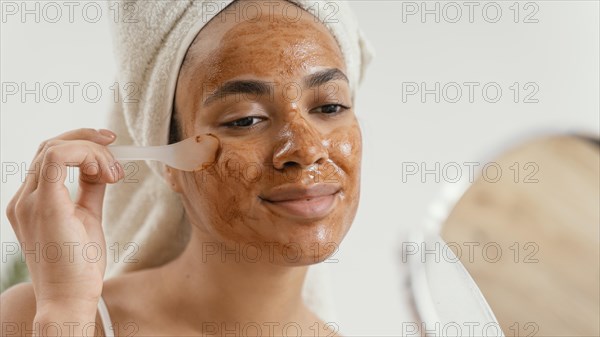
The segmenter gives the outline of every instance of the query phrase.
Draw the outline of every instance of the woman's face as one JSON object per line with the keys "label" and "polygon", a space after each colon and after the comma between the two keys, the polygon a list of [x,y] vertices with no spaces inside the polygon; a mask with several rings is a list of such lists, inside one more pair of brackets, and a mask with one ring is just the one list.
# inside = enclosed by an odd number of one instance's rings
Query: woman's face
{"label": "woman's face", "polygon": [[350,227],[358,207],[362,143],[360,130],[353,109],[353,98],[345,75],[346,69],[342,54],[332,34],[310,14],[285,1],[279,1],[276,6],[264,4],[260,10],[244,8],[244,2],[237,2],[210,22],[199,34],[188,52],[178,80],[175,102],[185,138],[198,134],[213,133],[222,143],[216,162],[197,172],[184,172],[169,168],[168,175],[181,196],[192,226],[210,237],[213,242],[249,255],[240,257],[288,265],[303,265],[320,262],[333,254]]}

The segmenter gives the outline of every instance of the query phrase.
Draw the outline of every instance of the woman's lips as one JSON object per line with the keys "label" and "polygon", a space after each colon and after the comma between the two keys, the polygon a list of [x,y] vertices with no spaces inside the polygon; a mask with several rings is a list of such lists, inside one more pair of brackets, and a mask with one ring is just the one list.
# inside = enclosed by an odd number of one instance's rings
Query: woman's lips
{"label": "woman's lips", "polygon": [[337,195],[340,190],[340,186],[336,184],[316,184],[308,186],[302,185],[286,185],[276,187],[259,198],[264,201],[265,206],[274,211],[283,215],[301,219],[315,219],[322,218],[328,215],[333,209],[337,199]]}

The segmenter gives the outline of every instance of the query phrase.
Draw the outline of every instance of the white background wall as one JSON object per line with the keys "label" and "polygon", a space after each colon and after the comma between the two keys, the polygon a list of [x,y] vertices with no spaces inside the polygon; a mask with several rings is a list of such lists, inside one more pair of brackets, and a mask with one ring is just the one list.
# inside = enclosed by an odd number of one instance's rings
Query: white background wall
{"label": "white background wall", "polygon": [[[359,95],[357,109],[363,126],[364,146],[362,199],[357,218],[337,256],[339,263],[333,264],[334,294],[338,307],[339,325],[345,335],[399,335],[401,321],[409,319],[406,294],[401,291],[403,266],[399,254],[402,237],[407,228],[422,224],[431,203],[439,193],[441,185],[429,174],[424,181],[417,174],[402,181],[402,163],[425,163],[430,170],[439,164],[481,161],[516,139],[551,131],[583,131],[597,135],[599,131],[599,1],[552,1],[518,2],[519,16],[515,12],[514,1],[477,2],[470,21],[468,5],[463,2],[453,3],[462,9],[462,16],[456,20],[456,6],[440,1],[440,22],[436,24],[434,15],[409,15],[408,11],[422,2],[378,1],[351,1],[359,20],[377,53]],[[87,23],[96,16],[90,7],[87,16],[82,15],[80,6],[75,8],[73,24],[69,22],[67,8],[60,2],[64,16],[56,23],[49,23],[55,12],[50,12],[37,23],[29,15],[23,23],[19,14],[5,16],[8,2],[3,0],[1,34],[1,81],[3,86],[1,112],[2,211],[1,226],[2,242],[14,242],[14,235],[4,213],[8,201],[20,184],[22,171],[9,175],[14,166],[29,165],[39,142],[67,130],[82,127],[103,128],[108,103],[113,99],[111,88],[115,68],[105,19],[111,19],[110,13],[102,1],[103,17],[98,23]],[[456,95],[452,89],[436,103],[430,93],[423,101],[419,95],[401,97],[407,82],[424,83],[430,90],[438,81],[441,87],[454,82],[462,86],[463,94],[456,104],[448,102]],[[58,82],[64,92],[57,103],[48,102],[56,95],[51,90],[36,103],[33,96],[7,95],[12,82],[32,88]],[[485,98],[480,89],[487,83],[495,83],[503,90],[499,102],[489,103],[484,100],[496,96],[491,88]],[[95,97],[93,88],[85,96],[80,89],[88,82],[102,89],[101,101],[94,103],[85,102]],[[470,103],[465,82],[480,82]],[[537,86],[536,103],[523,103],[524,96]],[[71,104],[65,82],[77,82]],[[510,85],[520,82],[520,96],[516,104]],[[525,24],[526,16],[535,12],[529,19],[538,21]],[[437,3],[429,1],[426,8],[433,9]],[[495,23],[496,11],[499,6],[502,12]],[[533,82],[527,90],[522,85]],[[487,5],[487,16],[481,11]]]}

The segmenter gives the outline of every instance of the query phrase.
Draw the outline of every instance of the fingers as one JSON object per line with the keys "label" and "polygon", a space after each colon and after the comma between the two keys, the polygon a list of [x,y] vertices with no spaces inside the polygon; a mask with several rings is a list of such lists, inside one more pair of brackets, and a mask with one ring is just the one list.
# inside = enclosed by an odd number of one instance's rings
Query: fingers
{"label": "fingers", "polygon": [[[89,210],[96,218],[101,218],[104,196],[106,188],[106,184],[101,182],[95,182],[92,180],[86,179],[82,173],[79,180],[79,189],[76,204]],[[114,173],[118,180],[125,176],[124,170],[118,162],[115,162],[114,167]]]}
{"label": "fingers", "polygon": [[39,146],[37,151],[32,161],[32,165],[38,162],[41,164],[44,152],[57,141],[62,140],[62,141],[71,140],[86,140],[103,145],[108,145],[116,139],[116,135],[112,131],[104,129],[97,130],[89,128],[80,128],[82,129],[71,130],[42,142]]}
{"label": "fingers", "polygon": [[86,140],[100,144],[105,145],[109,144],[115,140],[116,136],[113,132],[109,130],[103,129],[98,130],[90,128],[80,128],[82,129],[71,130],[57,136],[49,139],[41,143],[36,154],[36,156],[45,148],[46,143],[50,142],[54,140]]}
{"label": "fingers", "polygon": [[80,179],[90,184],[95,184],[116,183],[120,178],[120,172],[110,151],[104,146],[86,140],[60,141],[53,141],[43,155],[42,169],[37,185],[37,190],[43,194],[49,194],[48,197],[53,193],[63,188],[67,175],[67,170],[68,166],[80,168]]}
{"label": "fingers", "polygon": [[[64,185],[68,172],[68,167],[79,167],[80,172],[79,189],[76,204],[81,207],[88,209],[91,214],[100,219],[106,183],[114,183],[123,178],[125,174],[123,169],[116,161],[106,146],[115,140],[115,134],[108,130],[80,129],[66,132],[43,142],[39,147],[30,167],[30,173],[26,175],[25,180],[9,203],[6,212],[12,226],[17,226],[19,216],[17,210],[30,209],[35,200],[46,202],[62,200],[68,200],[74,206],[70,201],[69,193]],[[38,195],[31,199],[35,191]]]}
{"label": "fingers", "polygon": [[19,202],[23,203],[24,196],[28,195],[36,189],[39,181],[42,170],[42,166],[44,158],[44,152],[50,147],[57,144],[58,141],[76,140],[79,139],[86,140],[103,145],[107,145],[114,141],[116,137],[114,133],[108,130],[98,130],[87,128],[83,128],[66,132],[60,135],[43,142],[39,147],[31,163],[29,172],[26,176],[25,180],[21,185],[11,200],[6,210],[7,216],[15,220],[15,207]]}
{"label": "fingers", "polygon": [[[32,193],[38,186],[40,180],[51,178],[43,176],[53,173],[51,171],[56,170],[55,166],[58,162],[47,161],[46,164],[51,166],[44,166],[44,161],[48,150],[67,141],[84,140],[105,146],[114,141],[116,137],[115,134],[108,130],[98,130],[86,128],[66,132],[58,136],[47,140],[41,143],[35,156],[31,164],[31,170],[35,172],[34,174],[28,174],[22,187],[24,193]],[[94,168],[90,164],[86,169],[90,171],[90,175],[94,176]],[[53,149],[55,152],[57,149]]]}

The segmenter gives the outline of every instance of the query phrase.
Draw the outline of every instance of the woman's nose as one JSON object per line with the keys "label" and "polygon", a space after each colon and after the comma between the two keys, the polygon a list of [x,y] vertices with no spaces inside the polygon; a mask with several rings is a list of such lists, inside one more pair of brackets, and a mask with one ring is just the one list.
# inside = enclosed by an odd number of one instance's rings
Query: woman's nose
{"label": "woman's nose", "polygon": [[273,164],[276,169],[282,169],[288,166],[298,166],[302,168],[306,168],[316,163],[323,163],[328,160],[328,152],[322,141],[322,136],[298,113],[291,121],[284,126],[279,134],[279,139],[274,150]]}

